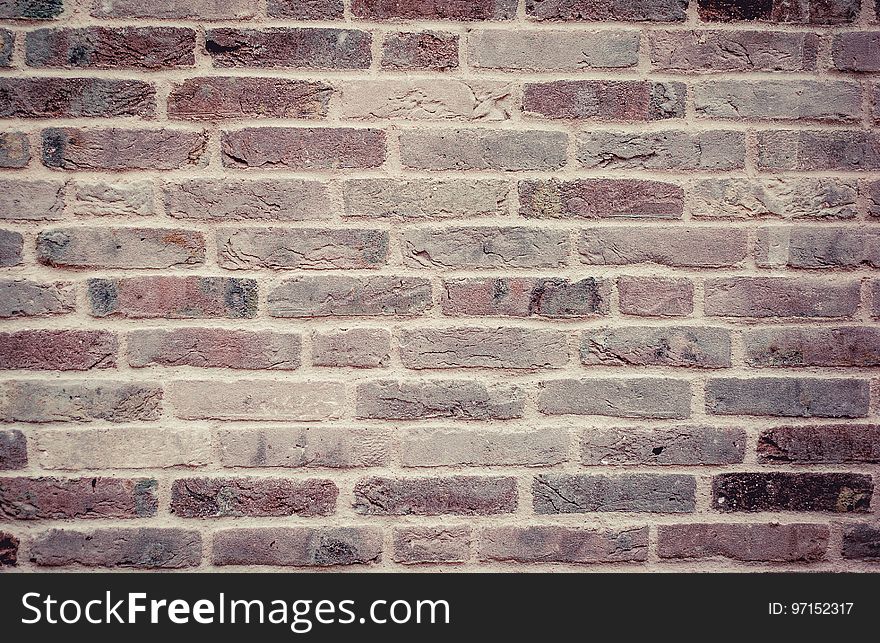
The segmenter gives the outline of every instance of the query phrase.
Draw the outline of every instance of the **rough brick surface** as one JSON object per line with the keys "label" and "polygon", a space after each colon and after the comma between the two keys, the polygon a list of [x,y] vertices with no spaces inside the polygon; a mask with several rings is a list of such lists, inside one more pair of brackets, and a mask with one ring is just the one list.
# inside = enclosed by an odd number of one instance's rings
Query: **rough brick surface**
{"label": "rough brick surface", "polygon": [[552,179],[547,180],[524,181],[519,184],[520,212],[525,217],[571,219],[618,218],[675,219],[682,217],[684,196],[681,187],[672,184],[646,180],[584,179],[564,182]]}
{"label": "rough brick surface", "polygon": [[539,412],[548,415],[568,414],[642,418],[687,418],[690,414],[691,389],[687,381],[668,379],[641,378],[623,379],[575,379],[548,380],[540,383],[537,401]]}
{"label": "rough brick surface", "polygon": [[0,421],[7,422],[37,423],[106,421],[116,423],[156,420],[160,416],[163,391],[159,384],[145,383],[121,383],[91,380],[87,382],[61,381],[10,380],[6,382],[0,395]]}
{"label": "rough brick surface", "polygon": [[135,518],[155,515],[157,507],[157,481],[150,479],[82,478],[69,479],[53,478],[3,478],[0,482],[0,515],[6,520],[75,519],[104,518]]}
{"label": "rough brick surface", "polygon": [[311,516],[326,515],[334,512],[338,490],[330,480],[310,479],[301,481],[251,478],[188,478],[175,480],[171,490],[171,510],[173,514],[186,518],[201,518],[231,516]]}
{"label": "rough brick surface", "polygon": [[582,334],[580,352],[581,362],[586,365],[637,366],[653,365],[701,368],[717,368],[731,366],[731,347],[729,333],[723,329],[708,327],[621,327],[613,329],[586,332]]}
{"label": "rough brick surface", "polygon": [[243,528],[222,530],[215,536],[212,554],[213,562],[218,565],[268,565],[325,567],[378,563],[382,557],[382,531],[372,527],[277,527],[273,528]]}
{"label": "rough brick surface", "polygon": [[830,281],[811,278],[777,277],[710,278],[705,285],[705,311],[707,315],[743,318],[824,318],[849,317],[857,310],[859,299],[859,285],[857,281]]}
{"label": "rough brick surface", "polygon": [[0,532],[0,567],[15,566],[18,559],[18,552],[20,541],[17,537],[10,533],[6,532]]}
{"label": "rough brick surface", "polygon": [[381,66],[385,68],[406,71],[444,71],[459,68],[459,38],[458,34],[432,31],[423,32],[403,32],[388,34],[383,41]]}
{"label": "rough brick surface", "polygon": [[552,526],[534,526],[525,528],[519,527],[496,527],[483,530],[479,554],[482,560],[509,561],[525,563],[557,562],[562,563],[598,563],[643,561],[647,560],[648,538],[647,528],[635,527],[623,530],[598,530]]}
{"label": "rough brick surface", "polygon": [[413,429],[401,437],[402,453],[402,465],[410,467],[427,467],[460,465],[483,466],[523,465],[528,466],[548,466],[563,462],[567,459],[568,437],[565,432],[555,429],[546,429],[504,432],[493,429],[469,429]]}
{"label": "rough brick surface", "polygon": [[467,367],[525,369],[531,369],[563,366],[569,361],[567,341],[564,334],[554,331],[537,331],[515,328],[502,328],[490,329],[466,328],[427,329],[403,331],[400,340],[400,358],[405,367],[415,369],[429,369]]}
{"label": "rough brick surface", "polygon": [[46,330],[26,330],[9,333],[0,333],[0,369],[15,369],[73,371],[83,371],[93,369],[107,369],[116,367],[117,347],[118,343],[115,335],[106,331]]}
{"label": "rough brick surface", "polygon": [[461,380],[435,380],[409,383],[400,381],[380,380],[357,385],[356,417],[367,419],[426,419],[439,418],[481,420],[495,419],[500,420],[522,417],[524,399],[522,390],[514,386],[500,384],[489,386],[477,381]]}
{"label": "rough brick surface", "polygon": [[385,154],[385,132],[377,129],[281,128],[264,127],[223,132],[221,150],[224,166],[232,168],[289,168],[307,170],[366,168],[378,167],[383,163]]}
{"label": "rough brick surface", "polygon": [[326,186],[316,181],[259,179],[255,180],[239,180],[194,179],[176,183],[169,183],[164,186],[164,207],[171,217],[183,219],[226,221],[249,220],[295,221],[326,218],[331,215],[332,207],[328,199]]}
{"label": "rough brick surface", "polygon": [[109,528],[87,532],[59,529],[49,530],[35,539],[30,548],[30,561],[41,567],[54,567],[76,564],[88,567],[149,569],[173,569],[197,566],[202,558],[202,539],[198,531],[174,528]]}
{"label": "rough brick surface", "polygon": [[721,378],[708,380],[706,388],[707,409],[711,413],[721,415],[743,415],[801,417],[864,417],[868,414],[869,397],[868,384],[865,380],[850,379],[785,378],[756,377],[745,379]]}
{"label": "rough brick surface", "polygon": [[230,118],[320,118],[326,115],[332,90],[329,85],[322,83],[272,78],[249,78],[215,77],[188,79],[174,87],[168,98],[168,113],[170,118],[186,120],[216,120]]}
{"label": "rough brick surface", "polygon": [[742,462],[745,454],[746,436],[742,429],[709,428],[680,426],[671,428],[645,429],[587,429],[582,434],[580,444],[580,463],[589,466],[626,465],[711,465],[732,464]]}
{"label": "rough brick surface", "polygon": [[14,470],[26,468],[28,462],[27,443],[25,435],[19,430],[12,429],[0,431],[0,470]]}
{"label": "rough brick surface", "polygon": [[217,432],[220,446],[219,460],[227,467],[278,467],[289,468],[310,467],[343,469],[353,467],[381,466],[387,464],[390,442],[388,433],[381,429],[336,428],[328,427],[308,427],[299,429],[279,428],[261,430],[247,429],[224,429]]}
{"label": "rough brick surface", "polygon": [[359,480],[354,488],[355,500],[353,507],[357,513],[368,515],[442,515],[446,514],[467,515],[487,515],[513,512],[517,505],[517,486],[515,478],[505,477],[454,476],[433,478],[390,478],[372,477]]}
{"label": "rough brick surface", "polygon": [[831,180],[824,179],[774,178],[760,180],[728,179],[709,179],[697,182],[690,191],[691,211],[694,217],[704,219],[720,218],[731,219],[851,219],[856,217],[858,188],[854,181],[841,179]]}
{"label": "rough brick surface", "polygon": [[617,282],[620,309],[623,314],[651,317],[677,317],[690,315],[693,311],[693,284],[688,279],[678,278],[640,277],[621,276]]}
{"label": "rough brick surface", "polygon": [[257,285],[254,280],[219,277],[137,277],[118,279],[91,279],[88,283],[88,296],[91,314],[97,317],[117,316],[127,318],[149,318],[180,319],[203,318],[250,318],[255,316],[257,304]]}
{"label": "rough brick surface", "polygon": [[205,263],[205,243],[202,233],[179,229],[147,228],[78,228],[53,228],[40,233],[37,239],[37,257],[40,262],[53,267],[125,269],[141,268],[148,269],[161,269],[188,266]]}
{"label": "rough brick surface", "polygon": [[207,163],[205,157],[206,133],[175,129],[144,129],[132,130],[115,128],[102,129],[49,128],[42,131],[42,161],[47,168],[76,171],[80,170],[109,171],[134,170],[168,170],[202,166]]}
{"label": "rough brick surface", "polygon": [[875,561],[880,560],[880,529],[866,524],[859,524],[850,528],[844,533],[842,549],[842,555],[844,559],[854,560],[859,559]]}
{"label": "rough brick surface", "polygon": [[597,475],[542,474],[535,477],[532,488],[533,500],[536,513],[545,514],[605,512],[621,512],[689,513],[695,510],[695,481],[693,477],[684,475],[647,474]]}
{"label": "rough brick surface", "polygon": [[5,132],[0,135],[0,168],[19,168],[26,167],[30,161],[31,155],[30,143],[26,134],[19,132]]}
{"label": "rough brick surface", "polygon": [[651,63],[657,68],[691,74],[709,72],[736,71],[767,71],[794,72],[815,70],[818,48],[818,36],[814,34],[750,30],[750,31],[721,30],[668,31],[656,30],[649,33]]}
{"label": "rough brick surface", "polygon": [[611,286],[607,281],[593,278],[587,278],[572,282],[566,279],[554,278],[549,279],[517,278],[476,279],[447,280],[443,284],[441,307],[444,315],[452,316],[525,317],[536,316],[553,319],[587,318],[608,314]]}
{"label": "rough brick surface", "polygon": [[4,230],[0,230],[0,267],[9,267],[19,265],[22,261],[23,239],[21,234],[17,232]]}
{"label": "rough brick surface", "polygon": [[732,473],[715,476],[712,483],[713,507],[728,512],[745,511],[750,512],[769,511],[864,512],[868,510],[873,492],[872,476],[858,474],[824,473]]}
{"label": "rough brick surface", "polygon": [[363,69],[369,66],[371,59],[371,35],[364,31],[327,28],[272,28],[264,30],[226,28],[217,28],[206,31],[205,51],[210,56],[215,67],[228,68],[247,67],[270,68]]}
{"label": "rough brick surface", "polygon": [[395,529],[393,535],[393,555],[395,561],[405,564],[457,563],[464,563],[469,559],[472,539],[472,533],[470,527],[458,526],[448,527],[412,527]]}
{"label": "rough brick surface", "polygon": [[[0,95],[6,99],[0,109],[0,116],[8,118],[52,118],[117,117],[136,116],[151,118],[155,112],[155,90],[152,84],[139,81],[117,80],[90,78],[5,78],[0,80]],[[11,155],[16,158],[14,143]]]}
{"label": "rough brick surface", "polygon": [[720,557],[749,562],[813,562],[824,558],[828,549],[829,531],[828,526],[813,524],[713,524],[700,523],[685,525],[663,525],[659,527],[658,553],[662,558],[679,559],[699,559]]}
{"label": "rough brick surface", "polygon": [[880,428],[876,425],[844,424],[827,425],[790,426],[776,427],[764,430],[758,439],[757,452],[759,461],[769,463],[792,463],[799,464],[820,463],[841,464],[859,462],[873,463],[880,462]]}

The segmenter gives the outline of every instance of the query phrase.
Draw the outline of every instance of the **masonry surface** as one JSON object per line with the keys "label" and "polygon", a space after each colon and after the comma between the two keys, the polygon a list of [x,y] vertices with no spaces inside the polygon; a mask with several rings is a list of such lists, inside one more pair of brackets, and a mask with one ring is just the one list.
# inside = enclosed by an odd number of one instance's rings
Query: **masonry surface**
{"label": "masonry surface", "polygon": [[874,498],[880,454],[880,1],[856,0],[0,0],[0,568],[6,572],[67,569],[448,571],[475,570],[880,571],[880,501]]}

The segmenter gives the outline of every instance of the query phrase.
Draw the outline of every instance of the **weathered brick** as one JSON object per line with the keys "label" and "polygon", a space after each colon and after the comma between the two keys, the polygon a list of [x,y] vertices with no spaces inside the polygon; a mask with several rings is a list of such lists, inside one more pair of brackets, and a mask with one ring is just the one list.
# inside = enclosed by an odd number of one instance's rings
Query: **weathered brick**
{"label": "weathered brick", "polygon": [[749,31],[717,30],[667,31],[653,30],[648,33],[651,62],[655,69],[685,73],[744,71],[773,71],[788,72],[811,71],[816,69],[818,45],[818,36],[814,34],[757,30]]}
{"label": "weathered brick", "polygon": [[345,181],[343,185],[346,216],[402,220],[466,218],[507,214],[508,184],[502,181],[465,179],[461,180],[389,179],[353,179]]}
{"label": "weathered brick", "polygon": [[0,396],[0,422],[24,422],[39,423],[62,422],[89,422],[100,420],[116,423],[155,420],[160,416],[163,391],[160,385],[152,383],[122,382],[91,380],[86,382],[68,381],[36,381],[18,380],[4,382]]}
{"label": "weathered brick", "polygon": [[8,532],[0,531],[0,567],[15,566],[17,563],[20,540],[14,535]]}
{"label": "weathered brick", "polygon": [[626,2],[615,1],[598,3],[591,0],[526,0],[526,14],[531,18],[538,20],[569,21],[598,21],[655,22],[683,22],[686,18],[687,0],[637,0]]}
{"label": "weathered brick", "polygon": [[149,216],[155,214],[153,184],[149,181],[118,182],[114,181],[96,181],[92,182],[74,182],[75,188],[71,205],[71,210],[75,216]]}
{"label": "weathered brick", "polygon": [[880,426],[874,425],[842,424],[827,425],[787,426],[765,429],[758,439],[757,452],[759,462],[769,463],[820,464],[873,463],[880,462]]}
{"label": "weathered brick", "polygon": [[880,133],[860,130],[856,131],[835,130],[823,131],[816,130],[786,131],[777,130],[758,132],[758,169],[780,171],[863,171],[880,170]]}
{"label": "weathered brick", "polygon": [[15,470],[25,468],[28,464],[28,454],[27,441],[25,436],[20,430],[0,430],[0,470]]}
{"label": "weathered brick", "polygon": [[668,559],[688,559],[725,558],[738,561],[753,562],[812,562],[824,559],[828,547],[829,531],[827,525],[809,524],[698,524],[662,525],[658,527],[658,556]]}
{"label": "weathered brick", "polygon": [[75,291],[73,285],[67,282],[49,282],[45,283],[21,279],[19,280],[0,280],[0,318],[27,317],[33,317],[63,314],[73,312],[75,308]]}
{"label": "weathered brick", "polygon": [[527,527],[503,526],[484,528],[481,532],[479,555],[480,560],[526,563],[593,563],[642,562],[648,559],[648,527],[636,527],[617,530],[604,529],[600,530],[558,526],[531,526]]}
{"label": "weathered brick", "polygon": [[72,519],[110,518],[125,519],[152,516],[157,513],[157,482],[153,478],[125,479],[97,477],[81,478],[53,478],[49,477],[29,478],[20,478],[0,477],[0,517],[7,520]]}
{"label": "weathered brick", "polygon": [[54,19],[64,12],[64,0],[12,0],[0,3],[0,19],[27,20],[33,21]]}
{"label": "weathered brick", "polygon": [[[880,181],[874,181],[866,184],[862,187],[862,191],[866,198],[867,202],[867,214],[871,217],[875,218],[880,217]],[[880,101],[878,101],[878,105],[880,105]]]}
{"label": "weathered brick", "polygon": [[523,317],[538,316],[548,318],[584,318],[608,315],[611,290],[610,281],[593,278],[586,278],[575,282],[559,278],[514,278],[471,278],[444,280],[441,298],[441,309],[445,316],[498,316]]}
{"label": "weathered brick", "polygon": [[596,265],[625,265],[646,263],[677,267],[716,268],[740,265],[746,258],[748,251],[747,231],[727,228],[681,227],[667,226],[611,227],[589,228],[580,232],[578,250],[581,263]]}
{"label": "weathered brick", "polygon": [[174,480],[171,489],[171,513],[184,518],[200,518],[234,516],[270,517],[289,516],[320,516],[332,514],[335,510],[338,489],[331,480],[317,479],[296,480],[269,478],[185,478]]}
{"label": "weathered brick", "polygon": [[518,387],[505,384],[488,385],[474,380],[446,380],[412,381],[379,380],[357,384],[355,417],[366,419],[388,419],[411,420],[439,418],[471,420],[502,420],[522,417],[525,398],[524,392]]}
{"label": "weathered brick", "polygon": [[577,179],[568,181],[550,180],[528,180],[519,182],[520,215],[530,218],[591,219],[618,218],[678,219],[682,217],[684,205],[684,193],[681,187],[673,184],[647,180],[623,179]]}
{"label": "weathered brick", "polygon": [[251,269],[272,269],[276,270],[293,269],[304,270],[359,269],[377,268],[386,264],[388,256],[388,231],[369,229],[235,228],[217,233],[218,265],[228,270]]}
{"label": "weathered brick", "polygon": [[274,180],[268,179],[246,180],[224,179],[193,179],[178,183],[165,183],[164,188],[164,202],[166,211],[172,218],[225,221],[254,220],[293,221],[328,218],[332,213],[333,207],[328,197],[326,185],[318,182],[293,179]]}
{"label": "weathered brick", "polygon": [[459,68],[459,38],[458,34],[434,31],[423,31],[421,32],[401,32],[387,34],[383,42],[381,64],[383,68],[405,71],[446,71]]}
{"label": "weathered brick", "polygon": [[408,0],[404,3],[397,0],[352,0],[352,14],[359,18],[375,20],[391,20],[398,19],[421,20],[503,20],[513,18],[516,12],[517,0]]}
{"label": "weathered brick", "polygon": [[0,180],[0,220],[44,221],[61,219],[63,215],[64,201],[64,184],[40,180],[28,181]]}
{"label": "weathered brick", "polygon": [[327,115],[328,104],[333,91],[330,85],[320,82],[274,78],[202,77],[187,79],[173,87],[168,98],[168,116],[172,119],[195,120],[217,120],[229,118],[275,118],[306,119],[321,118]]}
{"label": "weathered brick", "polygon": [[866,417],[869,405],[869,389],[867,381],[854,379],[784,378],[760,377],[747,379],[728,378],[710,379],[706,385],[706,406],[708,412],[718,415],[738,415],[800,417]]}
{"label": "weathered brick", "polygon": [[508,432],[495,429],[481,429],[469,427],[465,429],[449,429],[421,428],[408,430],[399,437],[401,464],[406,467],[473,466],[549,466],[568,461],[569,438],[566,430],[555,428],[531,429]]}
{"label": "weathered brick", "polygon": [[586,365],[635,366],[662,366],[704,368],[718,368],[731,366],[731,344],[729,330],[701,326],[681,327],[617,327],[586,331],[582,335],[580,354],[581,362]]}
{"label": "weathered brick", "polygon": [[175,528],[109,528],[87,532],[53,529],[36,537],[30,547],[30,561],[39,566],[55,567],[76,564],[89,567],[156,569],[167,569],[193,567],[200,563],[202,556],[202,539],[199,532]]}
{"label": "weathered brick", "polygon": [[637,428],[592,428],[582,431],[580,443],[580,462],[586,466],[606,466],[610,465],[637,466],[668,465],[720,465],[741,463],[745,457],[746,433],[743,429],[698,427],[678,427],[668,428],[654,427],[649,429]]}
{"label": "weathered brick", "polygon": [[343,18],[343,0],[268,0],[267,11],[269,17],[278,18],[290,18],[307,20],[331,20]]}
{"label": "weathered brick", "polygon": [[309,567],[327,567],[341,565],[371,564],[381,561],[383,536],[381,529],[366,527],[274,527],[270,528],[244,528],[221,530],[214,535],[212,560],[215,565],[263,565]]}
{"label": "weathered brick", "polygon": [[404,231],[401,240],[403,260],[405,265],[416,268],[470,268],[481,269],[504,268],[546,268],[561,267],[567,264],[569,251],[568,232],[561,230],[550,230],[534,227],[484,227],[417,228]]}
{"label": "weathered brick", "polygon": [[438,527],[402,527],[393,529],[393,557],[396,562],[406,564],[453,563],[465,563],[470,558],[472,535],[470,527],[455,525]]}
{"label": "weathered brick", "polygon": [[297,382],[254,380],[246,381],[176,381],[168,384],[168,398],[174,408],[175,416],[182,419],[252,420],[277,420],[318,421],[341,417],[345,394],[345,385],[340,382]]}
{"label": "weathered brick", "polygon": [[641,81],[555,81],[547,83],[528,83],[524,85],[522,103],[524,112],[552,119],[580,119],[602,121],[652,121],[683,117],[685,109],[686,87],[683,83],[673,82],[664,83]]}
{"label": "weathered brick", "polygon": [[269,68],[364,69],[369,67],[371,60],[371,35],[365,31],[330,28],[270,28],[262,30],[227,28],[217,28],[207,30],[205,49],[215,67],[226,68],[246,67]]}
{"label": "weathered brick", "polygon": [[88,296],[91,314],[97,317],[116,316],[130,318],[193,319],[202,318],[253,318],[256,314],[258,293],[256,280],[219,277],[197,277],[156,276],[115,279],[89,279],[88,284]]}
{"label": "weathered brick", "polygon": [[560,415],[565,414],[644,418],[686,418],[690,416],[691,390],[689,382],[681,380],[640,377],[627,379],[572,379],[546,380],[538,383],[537,407],[543,415]]}
{"label": "weathered brick", "polygon": [[780,227],[761,228],[757,235],[755,252],[757,265],[761,267],[781,268],[785,267],[811,269],[848,269],[880,267],[880,232],[858,228],[830,227]]}
{"label": "weathered brick", "polygon": [[709,171],[743,169],[745,161],[745,136],[743,132],[715,130],[694,132],[682,131],[665,131],[645,133],[594,131],[582,133],[577,136],[576,158],[585,168],[601,168],[615,170],[667,170],[686,171],[690,170]]}
{"label": "weathered brick", "polygon": [[207,133],[173,129],[128,130],[115,128],[103,129],[49,128],[42,131],[42,161],[47,168],[67,170],[107,170],[111,171],[130,170],[166,170],[205,166],[207,162],[205,155]]}
{"label": "weathered brick", "polygon": [[848,317],[854,314],[859,304],[859,281],[834,282],[816,278],[758,277],[709,278],[705,284],[705,313],[710,316],[721,316],[747,318],[798,317],[805,318],[821,318]]}
{"label": "weathered brick", "polygon": [[800,120],[826,122],[851,122],[861,120],[861,92],[859,84],[841,81],[812,81],[808,80],[786,81],[762,81],[754,82],[734,80],[702,82],[692,86],[695,109],[698,117],[732,119]]}
{"label": "weathered brick", "polygon": [[876,319],[880,318],[880,280],[875,279],[870,281],[872,303],[871,314],[872,318]]}
{"label": "weathered brick", "polygon": [[0,230],[0,267],[9,267],[19,265],[22,261],[23,239],[22,235],[18,232],[5,230]]}
{"label": "weathered brick", "polygon": [[871,32],[849,32],[835,35],[832,46],[832,56],[835,69],[850,72],[880,72],[880,30]]}
{"label": "weathered brick", "polygon": [[415,369],[434,369],[468,367],[482,368],[529,369],[563,367],[569,360],[567,337],[564,333],[553,330],[538,330],[512,327],[502,328],[459,327],[455,328],[432,328],[403,329],[399,340],[400,360],[405,367]]}
{"label": "weathered brick", "polygon": [[400,133],[401,162],[407,168],[427,170],[494,170],[505,171],[552,170],[560,168],[566,164],[567,135],[563,132],[530,130],[524,131],[477,129],[423,131],[406,129]]}
{"label": "weathered brick", "polygon": [[221,151],[224,166],[235,168],[287,168],[307,170],[366,168],[380,167],[384,162],[386,150],[385,131],[376,129],[330,128],[289,128],[261,127],[222,132]]}
{"label": "weathered brick", "polygon": [[311,338],[312,366],[372,368],[386,366],[390,359],[390,348],[391,336],[388,330],[368,328],[353,328],[328,331],[313,331]]}
{"label": "weathered brick", "polygon": [[841,554],[843,558],[849,560],[865,559],[875,561],[880,559],[880,528],[865,524],[857,524],[844,531]]}
{"label": "weathered brick", "polygon": [[799,367],[803,366],[866,367],[880,366],[880,329],[868,327],[837,327],[833,328],[802,328],[756,329],[747,331],[743,337],[746,364],[755,367]]}
{"label": "weathered brick", "polygon": [[248,369],[293,370],[300,366],[301,340],[299,334],[214,328],[179,328],[167,329],[134,330],[126,335],[128,362],[132,367],[159,366],[187,366],[217,368]]}
{"label": "weathered brick", "polygon": [[630,30],[612,31],[558,31],[504,30],[496,29],[469,32],[469,63],[478,69],[526,70],[545,71],[573,71],[595,68],[631,68],[638,64],[639,32]]}
{"label": "weathered brick", "polygon": [[740,21],[758,21],[820,25],[848,24],[858,19],[860,0],[805,0],[801,2],[791,2],[781,0],[698,0],[698,10],[700,18],[705,21],[719,22]]}
{"label": "weathered brick", "polygon": [[102,0],[91,7],[91,15],[96,17],[117,18],[195,19],[200,21],[249,19],[256,15],[257,4],[250,0]]}
{"label": "weathered brick", "polygon": [[36,247],[38,262],[49,266],[66,268],[151,269],[175,268],[203,264],[205,260],[205,241],[202,233],[190,230],[159,228],[145,228],[69,227],[46,230],[38,234]]}
{"label": "weathered brick", "polygon": [[71,371],[112,368],[116,367],[117,343],[116,337],[112,332],[89,330],[22,330],[8,333],[0,333],[0,369],[58,370]]}
{"label": "weathered brick", "polygon": [[10,67],[12,64],[12,58],[14,50],[15,36],[14,32],[7,29],[0,29],[0,67]]}
{"label": "weathered brick", "polygon": [[134,69],[161,70],[193,66],[195,62],[194,52],[196,43],[195,31],[189,28],[167,27],[100,27],[92,26],[84,28],[43,29],[27,32],[25,42],[26,64],[31,67],[45,68]]}
{"label": "weathered brick", "polygon": [[355,512],[366,515],[489,515],[515,512],[517,505],[517,480],[511,477],[451,476],[450,477],[404,478],[371,477],[359,479],[354,489],[355,501],[353,505]]}
{"label": "weathered brick", "polygon": [[604,475],[542,474],[534,478],[532,489],[534,509],[537,514],[583,513],[596,512],[620,512],[688,513],[695,511],[695,496],[696,482],[692,476],[682,475],[638,474]]}
{"label": "weathered brick", "polygon": [[303,467],[336,468],[367,467],[387,465],[389,459],[390,435],[387,430],[380,428],[341,428],[326,426],[311,427],[255,429],[218,429],[217,442],[220,462],[227,467],[272,467],[295,468]]}
{"label": "weathered brick", "polygon": [[0,108],[0,116],[7,118],[62,118],[138,116],[151,119],[155,112],[155,89],[152,84],[140,81],[93,78],[44,78],[0,78],[0,98],[4,99]]}
{"label": "weathered brick", "polygon": [[0,168],[22,168],[27,166],[31,157],[29,140],[27,134],[19,132],[4,132],[0,134]]}
{"label": "weathered brick", "polygon": [[742,219],[764,218],[805,219],[851,219],[857,216],[857,186],[855,181],[839,179],[802,178],[742,179],[724,179],[698,180],[689,190],[690,210],[694,218],[719,218]]}
{"label": "weathered brick", "polygon": [[360,277],[335,276],[299,277],[286,280],[269,292],[267,303],[269,316],[282,318],[356,316],[413,316],[423,314],[432,304],[432,294],[430,282],[426,278],[381,276]]}
{"label": "weathered brick", "polygon": [[689,316],[693,311],[693,285],[690,280],[682,278],[620,276],[617,281],[619,307],[622,314],[652,317],[668,317]]}
{"label": "weathered brick", "polygon": [[777,473],[731,473],[718,475],[712,478],[712,506],[719,511],[727,512],[744,511],[748,512],[769,511],[864,512],[868,511],[873,491],[872,477],[868,475],[845,473]]}

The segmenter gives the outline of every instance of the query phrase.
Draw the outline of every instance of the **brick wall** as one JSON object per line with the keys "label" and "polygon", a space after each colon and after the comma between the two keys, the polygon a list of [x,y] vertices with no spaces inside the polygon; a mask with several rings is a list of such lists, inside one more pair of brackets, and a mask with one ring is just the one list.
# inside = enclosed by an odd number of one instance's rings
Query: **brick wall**
{"label": "brick wall", "polygon": [[5,569],[319,567],[354,565],[367,569],[878,570],[880,522],[872,494],[880,460],[880,276],[880,13],[872,0],[1,0],[0,13],[0,560]]}

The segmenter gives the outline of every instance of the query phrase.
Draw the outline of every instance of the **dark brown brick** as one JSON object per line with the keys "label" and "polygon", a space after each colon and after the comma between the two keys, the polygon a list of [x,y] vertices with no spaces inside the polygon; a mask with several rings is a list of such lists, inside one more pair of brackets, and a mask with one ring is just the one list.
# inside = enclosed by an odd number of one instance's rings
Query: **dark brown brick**
{"label": "dark brown brick", "polygon": [[844,533],[841,553],[844,559],[851,560],[865,560],[876,561],[880,560],[880,528],[866,524],[857,524],[847,529]]}
{"label": "dark brown brick", "polygon": [[514,0],[352,0],[352,12],[356,17],[374,20],[392,20],[396,19],[419,20],[503,20],[513,18],[518,3]]}
{"label": "dark brown brick", "polygon": [[580,21],[599,22],[612,21],[635,22],[681,22],[685,20],[688,0],[630,0],[625,2],[618,0],[598,2],[594,0],[526,0],[526,15],[537,20],[560,21]]}
{"label": "dark brown brick", "polygon": [[843,473],[731,473],[715,476],[712,481],[713,508],[722,512],[795,511],[838,512],[865,512],[869,510],[874,485],[870,475]]}
{"label": "dark brown brick", "polygon": [[157,508],[157,480],[143,478],[135,479],[97,478],[0,478],[0,517],[7,520],[70,519],[113,518],[122,519],[155,516]]}
{"label": "dark brown brick", "polygon": [[425,478],[395,478],[373,477],[359,480],[354,489],[355,500],[353,507],[357,513],[368,515],[488,515],[514,512],[517,506],[517,486],[515,477],[452,476]]}
{"label": "dark brown brick", "polygon": [[379,528],[363,527],[275,527],[271,528],[247,528],[223,530],[214,535],[212,558],[215,565],[267,565],[309,567],[324,567],[378,563],[382,558],[382,532]]}
{"label": "dark brown brick", "polygon": [[316,516],[333,514],[339,489],[330,480],[316,479],[299,480],[266,478],[188,478],[174,480],[171,491],[171,513],[186,518],[201,518],[231,516],[277,517],[282,516]]}
{"label": "dark brown brick", "polygon": [[458,48],[459,38],[458,34],[432,31],[421,32],[400,32],[386,35],[382,50],[382,68],[406,71],[445,71],[458,68],[459,64]]}
{"label": "dark brown brick", "polygon": [[194,66],[195,33],[192,29],[172,27],[87,27],[78,29],[41,29],[28,32],[25,39],[27,65],[31,67],[104,69],[137,69],[158,70]]}
{"label": "dark brown brick", "polygon": [[0,567],[13,566],[17,564],[18,553],[20,541],[17,537],[10,533],[4,531],[0,531]]}
{"label": "dark brown brick", "polygon": [[859,14],[860,0],[803,0],[795,3],[785,0],[697,0],[699,16],[702,20],[714,22],[745,21],[754,21],[819,25],[828,25],[847,24],[856,20]]}
{"label": "dark brown brick", "polygon": [[112,368],[116,367],[117,342],[115,334],[105,331],[83,330],[24,330],[8,333],[0,333],[0,369],[56,370],[69,371],[77,371]]}
{"label": "dark brown brick", "polygon": [[784,426],[765,429],[760,435],[757,446],[758,461],[766,463],[821,464],[872,463],[880,462],[880,425],[839,424],[823,425]]}
{"label": "dark brown brick", "polygon": [[0,68],[10,67],[12,64],[12,59],[14,48],[15,38],[15,34],[11,31],[7,29],[0,29]]}
{"label": "dark brown brick", "polygon": [[278,78],[203,77],[187,79],[173,88],[168,99],[168,116],[173,119],[194,120],[217,120],[229,118],[267,118],[312,119],[326,116],[330,98],[333,92],[331,86],[326,83]]}
{"label": "dark brown brick", "polygon": [[343,18],[344,8],[343,0],[268,0],[267,13],[270,18],[288,18],[304,20],[331,20]]}
{"label": "dark brown brick", "polygon": [[206,53],[212,57],[214,67],[227,68],[244,67],[267,68],[356,69],[367,69],[371,60],[371,35],[364,31],[329,28],[271,28],[262,30],[227,28],[217,28],[206,31]]}
{"label": "dark brown brick", "polygon": [[152,118],[155,112],[155,90],[152,84],[140,81],[93,78],[1,78],[0,83],[0,117],[11,118],[70,118],[136,116]]}
{"label": "dark brown brick", "polygon": [[202,546],[201,535],[195,531],[173,528],[133,528],[127,529],[109,528],[88,532],[53,529],[37,536],[30,547],[30,561],[39,566],[54,567],[76,564],[89,567],[156,569],[171,569],[198,566],[202,557]]}
{"label": "dark brown brick", "polygon": [[668,559],[693,559],[724,558],[747,562],[811,562],[822,560],[825,556],[829,539],[829,530],[826,525],[810,524],[698,524],[660,525],[658,529],[658,556]]}
{"label": "dark brown brick", "polygon": [[64,0],[8,0],[0,4],[0,19],[26,20],[31,21],[50,20],[59,17],[64,10]]}
{"label": "dark brown brick", "polygon": [[829,328],[789,328],[748,330],[743,337],[746,364],[756,367],[791,367],[814,366],[851,367],[867,367],[880,366],[880,329],[869,327],[850,327]]}

